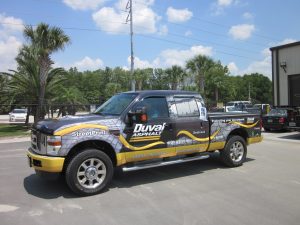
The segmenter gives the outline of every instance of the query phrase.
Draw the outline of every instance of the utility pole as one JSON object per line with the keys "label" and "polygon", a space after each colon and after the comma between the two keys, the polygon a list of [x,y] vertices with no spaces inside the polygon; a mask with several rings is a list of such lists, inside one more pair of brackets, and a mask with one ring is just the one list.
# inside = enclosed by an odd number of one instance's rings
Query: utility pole
{"label": "utility pole", "polygon": [[248,101],[252,102],[251,101],[251,94],[250,83],[248,84],[249,92]]}
{"label": "utility pole", "polygon": [[131,74],[130,78],[131,82],[131,90],[134,91],[135,91],[135,87],[134,70],[134,60],[133,43],[133,11],[132,0],[128,0],[126,8],[127,11],[129,8],[129,12],[128,15],[126,19],[126,23],[130,21],[130,35],[131,53],[131,58],[130,56],[131,62]]}

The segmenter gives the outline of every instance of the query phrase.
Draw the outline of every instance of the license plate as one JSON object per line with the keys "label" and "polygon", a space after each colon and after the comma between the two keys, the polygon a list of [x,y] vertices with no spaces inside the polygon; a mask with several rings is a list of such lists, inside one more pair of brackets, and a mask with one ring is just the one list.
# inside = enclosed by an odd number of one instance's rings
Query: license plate
{"label": "license plate", "polygon": [[271,119],[266,120],[270,123],[272,123],[274,121]]}
{"label": "license plate", "polygon": [[28,156],[28,161],[29,167],[32,167],[32,162],[31,157]]}
{"label": "license plate", "polygon": [[289,126],[296,126],[296,123],[294,122],[289,122]]}

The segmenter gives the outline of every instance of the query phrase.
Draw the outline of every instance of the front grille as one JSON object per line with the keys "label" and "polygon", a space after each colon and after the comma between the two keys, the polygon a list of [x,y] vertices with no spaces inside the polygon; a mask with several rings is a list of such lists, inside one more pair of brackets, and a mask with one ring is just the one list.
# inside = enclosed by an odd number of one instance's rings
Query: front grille
{"label": "front grille", "polygon": [[47,136],[36,130],[32,130],[31,139],[31,146],[34,151],[41,154],[46,154],[47,144]]}

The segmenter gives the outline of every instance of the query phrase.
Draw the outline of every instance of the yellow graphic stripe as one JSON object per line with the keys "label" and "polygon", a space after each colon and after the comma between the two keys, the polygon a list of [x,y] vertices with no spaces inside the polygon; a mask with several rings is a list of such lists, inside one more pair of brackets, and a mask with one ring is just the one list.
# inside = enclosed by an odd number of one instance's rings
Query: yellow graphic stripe
{"label": "yellow graphic stripe", "polygon": [[54,133],[54,135],[61,136],[65,135],[78,130],[86,128],[98,128],[104,130],[108,130],[108,127],[106,126],[94,124],[79,124],[81,125],[77,125],[66,128],[61,130]]}
{"label": "yellow graphic stripe", "polygon": [[210,143],[208,151],[212,151],[219,150],[223,149],[225,146],[226,142],[222,141],[220,142],[214,142]]}
{"label": "yellow graphic stripe", "polygon": [[256,137],[250,137],[247,139],[247,143],[248,145],[251,144],[258,143],[262,141],[263,140],[263,136],[260,136]]}
{"label": "yellow graphic stripe", "polygon": [[162,158],[175,156],[178,155],[184,155],[198,152],[202,152],[206,151],[207,145],[208,144],[198,144],[194,145],[187,145],[183,146],[171,147],[156,149],[137,151],[118,153],[117,156],[117,164],[118,166],[131,162],[135,162],[145,160]]}
{"label": "yellow graphic stripe", "polygon": [[229,124],[234,124],[238,125],[242,127],[248,128],[252,128],[256,126],[258,124],[259,120],[257,122],[253,124],[247,125],[237,122],[233,121],[229,122]]}
{"label": "yellow graphic stripe", "polygon": [[145,139],[130,139],[130,142],[136,142],[151,141],[156,141],[160,139],[161,138],[149,138]]}
{"label": "yellow graphic stripe", "polygon": [[141,137],[132,137],[131,140],[135,140],[146,139],[159,138],[161,137],[159,136],[145,136]]}
{"label": "yellow graphic stripe", "polygon": [[205,138],[198,138],[189,132],[185,130],[183,130],[179,132],[178,132],[177,136],[181,135],[182,134],[186,135],[187,136],[193,140],[200,142],[206,142],[210,140],[211,139],[212,139],[219,133],[220,129],[218,129],[214,134],[209,137]]}
{"label": "yellow graphic stripe", "polygon": [[157,145],[164,144],[165,144],[164,142],[160,141],[149,144],[144,146],[138,147],[137,147],[130,145],[122,135],[120,135],[119,139],[122,144],[127,148],[132,150],[137,151],[148,149]]}

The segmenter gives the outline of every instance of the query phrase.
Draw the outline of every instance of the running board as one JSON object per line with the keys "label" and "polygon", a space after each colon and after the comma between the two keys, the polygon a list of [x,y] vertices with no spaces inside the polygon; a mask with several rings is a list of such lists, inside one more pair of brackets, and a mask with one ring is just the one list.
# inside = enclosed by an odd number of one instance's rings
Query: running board
{"label": "running board", "polygon": [[209,158],[209,155],[199,155],[201,156],[188,157],[180,159],[179,159],[172,161],[168,161],[155,163],[151,163],[140,165],[138,165],[130,167],[124,167],[122,168],[123,172],[135,171],[138,170],[151,168],[164,166],[176,164],[192,161],[205,159]]}

